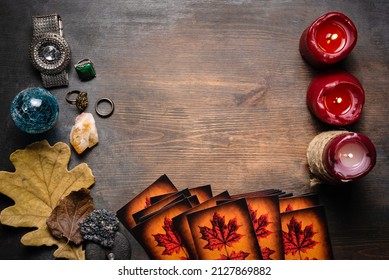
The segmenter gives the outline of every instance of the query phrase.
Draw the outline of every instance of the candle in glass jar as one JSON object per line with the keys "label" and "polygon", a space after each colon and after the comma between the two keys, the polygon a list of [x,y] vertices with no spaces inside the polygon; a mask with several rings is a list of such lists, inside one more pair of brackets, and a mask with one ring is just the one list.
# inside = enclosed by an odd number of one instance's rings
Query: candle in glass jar
{"label": "candle in glass jar", "polygon": [[309,168],[315,179],[312,181],[315,183],[320,182],[335,183],[347,182],[356,180],[368,174],[374,168],[376,161],[376,151],[374,145],[368,137],[360,133],[341,131],[329,131],[318,134],[310,143],[307,150],[307,156]]}
{"label": "candle in glass jar", "polygon": [[316,19],[309,27],[305,29],[300,38],[299,49],[302,56],[307,62],[316,67],[324,67],[338,62],[345,58],[353,49],[355,47],[357,40],[357,30],[353,22],[344,14],[337,12],[329,12]]}
{"label": "candle in glass jar", "polygon": [[308,86],[306,98],[308,107],[313,114],[322,121],[329,124],[341,126],[349,125],[357,121],[361,115],[365,100],[365,93],[363,87],[356,77],[346,72],[331,72],[317,75]]}

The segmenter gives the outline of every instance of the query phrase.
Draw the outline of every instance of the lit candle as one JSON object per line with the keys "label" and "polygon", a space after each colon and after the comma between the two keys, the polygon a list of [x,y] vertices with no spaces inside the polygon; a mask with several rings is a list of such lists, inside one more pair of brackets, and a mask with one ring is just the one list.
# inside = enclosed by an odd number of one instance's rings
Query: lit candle
{"label": "lit candle", "polygon": [[357,30],[353,22],[344,14],[337,12],[331,12],[321,16],[317,19],[306,29],[305,29],[300,38],[299,48],[302,56],[307,62],[316,67],[321,67],[333,64],[345,58],[352,50],[355,46],[357,41]]}
{"label": "lit candle", "polygon": [[308,107],[313,114],[322,121],[329,124],[341,126],[349,125],[357,121],[361,115],[365,100],[365,93],[363,87],[356,77],[346,72],[335,72],[331,73],[326,73],[317,75],[308,86],[306,98]]}
{"label": "lit candle", "polygon": [[376,151],[374,145],[368,137],[360,133],[341,131],[328,131],[319,134],[311,141],[308,147],[307,152],[308,165],[310,170],[314,177],[313,184],[320,182],[335,183],[354,181],[368,174],[374,168],[376,161]]}

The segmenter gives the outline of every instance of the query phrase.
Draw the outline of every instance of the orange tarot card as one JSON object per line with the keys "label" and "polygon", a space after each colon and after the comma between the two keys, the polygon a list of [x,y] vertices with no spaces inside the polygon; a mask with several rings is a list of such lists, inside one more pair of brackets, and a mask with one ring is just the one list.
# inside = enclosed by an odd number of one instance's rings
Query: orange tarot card
{"label": "orange tarot card", "polygon": [[175,192],[177,191],[177,189],[166,175],[162,175],[161,177],[157,179],[157,180],[131,200],[125,205],[117,211],[118,218],[127,229],[131,230],[136,224],[136,223],[132,215],[140,210],[150,206],[150,197],[155,196],[161,194]]}
{"label": "orange tarot card", "polygon": [[225,259],[238,260],[255,260],[262,259],[262,255],[255,233],[248,208],[245,199],[239,199],[187,215],[188,220],[199,260],[221,260]]}
{"label": "orange tarot card", "polygon": [[311,194],[307,194],[298,196],[293,196],[279,199],[279,205],[280,211],[281,213],[295,210],[299,210],[302,209],[319,205],[320,203],[318,194],[310,193]]}
{"label": "orange tarot card", "polygon": [[316,206],[314,207],[281,213],[281,217],[282,231],[284,247],[285,259],[302,260],[324,260],[333,259],[332,249],[328,229],[324,206]]}
{"label": "orange tarot card", "polygon": [[[200,203],[204,202],[206,200],[212,197],[212,190],[210,185],[206,185],[204,186],[197,187],[191,188],[186,188],[186,190],[188,190],[191,196],[192,195],[196,195]],[[156,203],[161,200],[167,197],[172,194],[161,194],[163,195],[154,196],[150,198],[150,203],[152,204]]]}
{"label": "orange tarot card", "polygon": [[173,218],[173,225],[180,235],[182,239],[183,245],[188,249],[189,259],[198,259],[195,246],[190,229],[188,221],[186,217],[187,214],[192,213],[212,207],[217,205],[217,200],[222,200],[229,199],[230,197],[227,191],[225,191],[209,199],[202,203],[183,213]]}
{"label": "orange tarot card", "polygon": [[188,259],[189,257],[186,249],[182,243],[181,238],[173,226],[172,218],[191,208],[191,204],[187,198],[163,208],[153,215],[150,218],[139,223],[131,230],[131,232],[145,250],[150,258],[156,260],[169,260]]}
{"label": "orange tarot card", "polygon": [[204,186],[197,187],[191,188],[189,188],[189,192],[193,195],[195,195],[197,196],[200,203],[201,203],[209,199],[213,196],[212,191],[212,189],[210,185],[206,185]]}
{"label": "orange tarot card", "polygon": [[262,255],[264,260],[284,260],[284,251],[281,230],[281,224],[279,208],[279,199],[277,195],[272,196],[256,197],[247,197],[246,199],[256,235],[261,249]]}
{"label": "orange tarot card", "polygon": [[185,189],[186,190],[179,191],[172,193],[168,193],[170,194],[158,202],[154,203],[147,207],[142,209],[139,211],[133,214],[133,217],[136,223],[140,222],[141,217],[148,215],[159,210],[165,206],[171,203],[176,201],[181,200],[186,197],[190,196],[189,190]]}

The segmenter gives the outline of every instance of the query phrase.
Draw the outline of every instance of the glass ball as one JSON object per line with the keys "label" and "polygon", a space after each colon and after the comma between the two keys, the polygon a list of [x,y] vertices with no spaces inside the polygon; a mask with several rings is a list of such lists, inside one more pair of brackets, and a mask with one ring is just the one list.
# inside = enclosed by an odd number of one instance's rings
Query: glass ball
{"label": "glass ball", "polygon": [[37,87],[28,88],[18,93],[12,102],[10,110],[11,116],[16,126],[23,131],[30,134],[39,134],[47,131],[53,127],[58,117],[59,109],[58,103],[55,97],[46,89]]}

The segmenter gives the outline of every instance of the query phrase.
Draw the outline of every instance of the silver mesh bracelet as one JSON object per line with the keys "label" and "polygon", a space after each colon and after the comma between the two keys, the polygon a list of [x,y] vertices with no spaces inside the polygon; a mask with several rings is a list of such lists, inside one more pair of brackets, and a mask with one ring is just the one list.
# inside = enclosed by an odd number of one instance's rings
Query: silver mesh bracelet
{"label": "silver mesh bracelet", "polygon": [[45,88],[60,86],[68,86],[69,83],[68,78],[68,74],[66,71],[62,71],[62,72],[57,74],[49,75],[42,73],[41,74],[42,81]]}
{"label": "silver mesh bracelet", "polygon": [[[63,26],[61,17],[57,14],[50,14],[52,15],[34,16],[32,17],[33,37],[38,37],[43,35],[47,33],[53,33],[57,34],[62,37],[63,35]],[[42,82],[44,87],[46,88],[60,86],[68,86],[69,82],[67,73],[65,70],[61,72],[56,74],[47,74],[41,73]]]}
{"label": "silver mesh bracelet", "polygon": [[57,14],[50,14],[52,15],[38,16],[33,16],[32,18],[33,32],[33,37],[42,35],[46,33],[55,33],[61,36],[63,36],[63,32],[62,21],[61,17]]}

